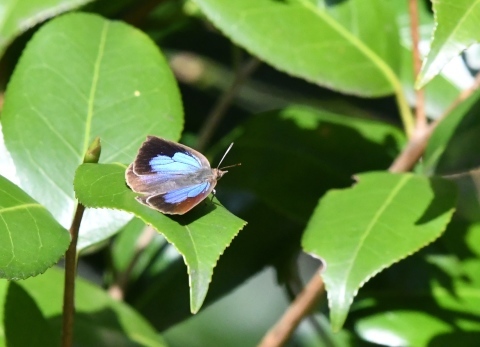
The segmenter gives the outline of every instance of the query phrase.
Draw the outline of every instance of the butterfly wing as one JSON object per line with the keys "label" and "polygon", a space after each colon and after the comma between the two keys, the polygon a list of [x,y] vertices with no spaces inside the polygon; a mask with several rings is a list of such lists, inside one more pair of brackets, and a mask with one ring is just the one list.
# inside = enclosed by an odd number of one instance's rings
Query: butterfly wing
{"label": "butterfly wing", "polygon": [[180,181],[186,182],[185,178],[189,175],[193,175],[201,170],[210,169],[210,165],[207,159],[200,153],[186,146],[153,136],[148,136],[146,141],[142,145],[134,162],[128,168],[126,172],[126,179],[127,183],[132,190],[139,193],[152,194],[161,194],[185,186],[185,183],[179,184]]}
{"label": "butterfly wing", "polygon": [[216,179],[198,184],[184,187],[161,194],[149,196],[143,196],[137,197],[137,200],[146,205],[163,213],[170,214],[183,214],[189,211],[207,197],[214,188],[216,184]]}

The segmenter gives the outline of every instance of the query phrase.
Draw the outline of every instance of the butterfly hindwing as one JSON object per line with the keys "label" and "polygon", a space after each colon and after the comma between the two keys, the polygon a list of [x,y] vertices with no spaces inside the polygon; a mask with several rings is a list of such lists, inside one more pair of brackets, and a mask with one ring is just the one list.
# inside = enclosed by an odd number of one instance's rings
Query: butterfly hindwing
{"label": "butterfly hindwing", "polygon": [[155,195],[147,197],[137,197],[138,200],[148,206],[158,210],[161,212],[171,214],[182,214],[188,211],[199,203],[208,196],[213,189],[217,181],[209,182],[208,181],[203,183],[191,186],[185,187],[162,194]]}

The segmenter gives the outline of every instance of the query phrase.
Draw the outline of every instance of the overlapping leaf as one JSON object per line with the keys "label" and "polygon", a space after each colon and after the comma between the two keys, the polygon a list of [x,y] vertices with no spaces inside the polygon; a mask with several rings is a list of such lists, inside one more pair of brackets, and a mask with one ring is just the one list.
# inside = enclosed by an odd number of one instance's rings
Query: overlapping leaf
{"label": "overlapping leaf", "polygon": [[0,278],[15,279],[22,279],[42,273],[58,261],[62,256],[70,243],[70,235],[53,217],[45,208],[12,183],[0,176]]}
{"label": "overlapping leaf", "polygon": [[322,276],[325,282],[328,295],[332,325],[335,330],[339,329],[346,318],[351,303],[359,288],[374,275],[397,261],[410,255],[439,237],[444,230],[451,217],[455,203],[455,188],[450,182],[437,178],[428,178],[411,174],[394,174],[378,172],[358,175],[359,183],[349,189],[329,192],[320,201],[308,225],[302,240],[302,245],[305,251],[323,259],[326,263],[326,269]]}
{"label": "overlapping leaf", "polygon": [[[101,162],[121,161],[126,163],[132,161],[140,144],[148,134],[153,134],[172,139],[178,139],[183,123],[181,102],[177,86],[165,60],[154,43],[143,33],[121,22],[108,21],[98,16],[89,14],[68,14],[51,21],[38,31],[25,49],[8,86],[2,118],[3,131],[6,145],[12,156],[22,188],[43,205],[66,227],[70,224],[75,204],[73,185],[74,172],[83,159],[86,149],[95,137],[100,137],[102,144]],[[128,220],[128,216],[116,214],[90,217],[87,210],[80,233],[80,248],[85,247],[109,236]]]}
{"label": "overlapping leaf", "polygon": [[[368,3],[369,9],[374,5],[374,13],[368,12],[371,17],[362,24],[365,31],[351,31],[333,18],[326,10],[316,6],[307,0],[297,1],[251,0],[195,0],[197,4],[208,18],[233,41],[275,67],[281,70],[315,83],[348,93],[369,96],[377,96],[389,94],[399,89],[399,84],[394,74],[395,64],[399,54],[393,54],[389,47],[399,43],[394,40],[398,33],[383,26],[395,26],[395,20],[388,21],[388,10],[378,1],[366,1],[358,0],[345,2],[353,24],[358,16]],[[382,32],[381,37],[375,40],[369,35],[362,36],[369,32],[368,25],[373,27],[374,23],[383,29],[375,28],[374,33]]]}
{"label": "overlapping leaf", "polygon": [[457,174],[475,169],[480,166],[480,157],[477,149],[480,144],[480,120],[478,116],[480,109],[480,91],[477,91],[455,108],[435,129],[428,143],[423,160],[425,173],[430,174],[434,173],[439,174]]}
{"label": "overlapping leaf", "polygon": [[[242,136],[235,140],[235,147],[230,156],[229,161],[243,163],[239,171],[248,170],[248,175],[233,174],[225,177],[223,185],[233,185],[234,189],[251,192],[284,216],[305,224],[312,212],[320,196],[333,187],[337,188],[346,187],[351,184],[351,176],[356,173],[373,170],[381,170],[391,163],[402,146],[405,139],[400,130],[388,124],[369,120],[364,120],[305,107],[293,105],[287,108],[258,115],[243,126],[241,132]],[[291,191],[285,191],[286,187],[291,187]]]}
{"label": "overlapping leaf", "polygon": [[[12,346],[15,342],[20,346],[51,346],[56,345],[48,342],[60,340],[62,305],[64,272],[53,267],[43,275],[16,283],[0,282],[0,296],[3,291],[9,291],[5,301],[6,307],[0,321],[5,322],[6,336]],[[107,295],[103,290],[79,278],[76,282],[76,307],[74,345],[104,347],[115,345],[119,346],[134,347],[138,346],[161,347],[166,345],[161,337],[142,317],[122,302],[114,300]],[[0,341],[4,330],[0,327]],[[20,321],[29,324],[19,324]]]}
{"label": "overlapping leaf", "polygon": [[478,19],[480,16],[480,2],[469,0],[437,0],[432,2],[435,15],[436,27],[431,45],[430,51],[424,62],[417,84],[421,87],[438,74],[443,67],[454,57],[458,55],[471,45],[480,41],[480,35],[478,29]]}
{"label": "overlapping leaf", "polygon": [[190,287],[190,307],[192,312],[197,312],[204,301],[216,262],[235,236],[243,227],[246,223],[230,213],[226,209],[214,202],[206,201],[185,215],[171,218],[141,204],[135,200],[135,194],[125,184],[125,174],[126,166],[118,164],[82,164],[77,171],[75,179],[75,192],[80,202],[89,207],[99,207],[115,209],[131,212],[163,234],[168,241],[173,244],[183,257],[188,268]]}
{"label": "overlapping leaf", "polygon": [[8,45],[14,38],[30,28],[52,17],[61,13],[81,6],[93,0],[55,0],[27,1],[3,0],[0,4],[0,57]]}

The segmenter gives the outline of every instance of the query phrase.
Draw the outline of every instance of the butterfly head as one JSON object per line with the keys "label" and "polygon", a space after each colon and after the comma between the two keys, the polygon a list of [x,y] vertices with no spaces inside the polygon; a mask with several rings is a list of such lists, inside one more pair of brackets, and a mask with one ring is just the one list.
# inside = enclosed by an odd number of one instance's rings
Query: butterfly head
{"label": "butterfly head", "polygon": [[213,168],[215,169],[212,169],[213,174],[215,178],[218,181],[221,177],[222,179],[223,175],[227,173],[229,171],[224,171],[220,169],[216,168]]}

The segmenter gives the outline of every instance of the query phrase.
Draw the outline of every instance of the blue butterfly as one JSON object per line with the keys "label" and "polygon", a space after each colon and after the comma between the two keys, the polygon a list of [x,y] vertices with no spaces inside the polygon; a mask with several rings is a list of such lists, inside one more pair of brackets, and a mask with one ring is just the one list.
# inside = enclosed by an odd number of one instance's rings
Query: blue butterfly
{"label": "blue butterfly", "polygon": [[[134,161],[126,170],[126,181],[128,185],[134,192],[142,194],[136,198],[142,204],[166,214],[183,214],[189,211],[203,200],[213,191],[218,180],[227,172],[217,168],[211,168],[210,164],[204,155],[184,145],[153,136],[148,136],[146,140],[142,145]],[[228,148],[221,160],[219,166],[233,145],[233,142]]]}

